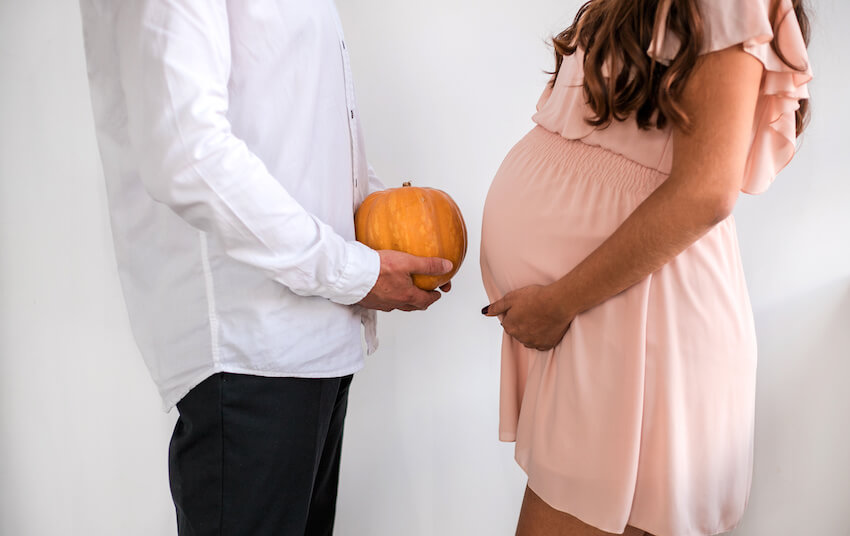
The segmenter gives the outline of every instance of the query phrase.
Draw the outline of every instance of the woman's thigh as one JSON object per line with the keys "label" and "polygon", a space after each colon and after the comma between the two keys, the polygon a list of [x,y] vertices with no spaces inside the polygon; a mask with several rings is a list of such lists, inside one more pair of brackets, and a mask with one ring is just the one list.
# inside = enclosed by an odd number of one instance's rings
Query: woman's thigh
{"label": "woman's thigh", "polygon": [[[523,501],[516,533],[517,536],[610,536],[611,533],[605,532],[582,522],[569,514],[556,510],[547,504],[527,486]],[[623,536],[653,536],[649,534],[630,526],[627,526]]]}

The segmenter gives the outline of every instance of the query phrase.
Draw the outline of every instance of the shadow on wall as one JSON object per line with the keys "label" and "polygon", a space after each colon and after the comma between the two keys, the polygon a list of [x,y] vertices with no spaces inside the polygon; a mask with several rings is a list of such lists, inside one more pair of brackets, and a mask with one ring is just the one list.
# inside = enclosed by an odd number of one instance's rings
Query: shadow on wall
{"label": "shadow on wall", "polygon": [[850,458],[847,454],[847,446],[850,442],[850,294],[850,278],[821,287],[770,308],[756,313],[759,349],[754,478],[749,508],[743,523],[733,534],[740,536],[772,534],[850,534],[850,511],[846,507],[850,499]]}

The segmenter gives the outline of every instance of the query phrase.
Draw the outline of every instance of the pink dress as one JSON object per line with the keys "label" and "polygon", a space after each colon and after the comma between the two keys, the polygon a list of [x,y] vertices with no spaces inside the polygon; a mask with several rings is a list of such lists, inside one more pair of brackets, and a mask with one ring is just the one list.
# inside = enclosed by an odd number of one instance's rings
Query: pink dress
{"label": "pink dress", "polygon": [[[515,458],[528,475],[530,488],[553,507],[607,532],[621,533],[627,524],[660,536],[703,536],[729,531],[739,522],[747,502],[751,481],[756,354],[753,319],[740,259],[734,220],[731,216],[661,269],[624,292],[577,316],[562,342],[549,352],[529,350],[505,334],[502,345],[500,440],[516,442]],[[480,258],[484,284],[491,301],[525,285],[550,283],[562,277],[604,241],[669,174],[672,161],[671,130],[640,131],[634,121],[617,122],[604,129],[594,129],[583,120],[590,115],[582,91],[581,53],[565,58],[555,87],[544,92],[533,120],[539,124],[512,149],[494,179],[485,204]],[[805,47],[790,0],[783,0],[776,20],[770,20],[770,0],[701,0],[707,35],[705,53],[740,44],[765,66],[743,191],[762,193],[795,153],[795,112],[812,74],[789,68],[771,49],[770,42],[776,30],[782,52],[793,65],[809,65]],[[662,62],[673,57],[679,45],[663,28],[648,52]]]}

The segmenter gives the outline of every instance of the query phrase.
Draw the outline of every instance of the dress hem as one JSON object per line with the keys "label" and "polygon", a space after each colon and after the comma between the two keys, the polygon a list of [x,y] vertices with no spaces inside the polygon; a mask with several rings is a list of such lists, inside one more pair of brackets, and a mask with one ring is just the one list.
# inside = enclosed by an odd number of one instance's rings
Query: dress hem
{"label": "dress hem", "polygon": [[740,519],[727,528],[719,529],[714,529],[708,532],[698,531],[700,532],[676,533],[675,535],[662,532],[657,532],[639,525],[628,522],[619,529],[594,524],[588,521],[579,514],[553,506],[549,500],[544,497],[545,493],[541,494],[532,482],[532,478],[527,468],[515,457],[516,462],[526,475],[528,479],[527,486],[545,503],[551,508],[555,510],[574,517],[583,523],[591,527],[613,534],[622,535],[627,527],[631,526],[636,529],[643,531],[649,536],[719,536],[730,532],[736,529],[740,523]]}

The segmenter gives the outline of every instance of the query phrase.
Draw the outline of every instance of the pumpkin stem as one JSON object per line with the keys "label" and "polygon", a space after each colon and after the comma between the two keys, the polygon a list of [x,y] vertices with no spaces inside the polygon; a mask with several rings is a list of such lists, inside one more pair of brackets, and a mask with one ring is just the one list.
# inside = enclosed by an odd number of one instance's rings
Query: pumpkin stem
{"label": "pumpkin stem", "polygon": [[409,187],[411,186],[411,182],[409,181],[405,181],[404,183],[403,181],[402,187]]}

